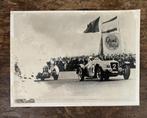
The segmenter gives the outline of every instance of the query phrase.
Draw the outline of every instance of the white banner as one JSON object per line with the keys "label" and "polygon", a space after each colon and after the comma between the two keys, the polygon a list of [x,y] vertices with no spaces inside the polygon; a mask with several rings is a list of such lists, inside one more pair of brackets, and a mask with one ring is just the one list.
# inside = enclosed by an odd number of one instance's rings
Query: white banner
{"label": "white banner", "polygon": [[120,34],[118,33],[104,33],[103,35],[102,33],[103,41],[103,47],[104,55],[110,54],[108,55],[113,54],[118,54],[122,53],[123,49],[122,47],[123,43],[120,38]]}

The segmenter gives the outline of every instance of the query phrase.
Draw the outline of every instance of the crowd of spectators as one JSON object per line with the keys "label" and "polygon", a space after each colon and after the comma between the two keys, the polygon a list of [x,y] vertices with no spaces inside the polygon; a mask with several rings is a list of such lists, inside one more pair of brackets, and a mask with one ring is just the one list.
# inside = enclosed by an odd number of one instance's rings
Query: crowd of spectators
{"label": "crowd of spectators", "polygon": [[86,64],[88,63],[88,59],[90,58],[94,58],[93,59],[97,57],[101,59],[102,60],[115,60],[119,62],[121,64],[125,62],[126,61],[130,62],[131,66],[131,68],[135,68],[136,59],[135,54],[128,54],[122,53],[124,54],[106,55],[88,55],[69,57],[60,57],[50,59],[53,60],[59,68],[60,71],[72,71],[76,69],[79,64]]}
{"label": "crowd of spectators", "polygon": [[124,62],[130,62],[130,66],[131,68],[135,68],[136,59],[136,55],[134,54],[130,54],[132,53],[128,54],[122,53],[124,54],[118,54],[112,55],[114,54],[109,55],[105,55],[103,56],[103,60],[115,60],[119,62],[121,66]]}

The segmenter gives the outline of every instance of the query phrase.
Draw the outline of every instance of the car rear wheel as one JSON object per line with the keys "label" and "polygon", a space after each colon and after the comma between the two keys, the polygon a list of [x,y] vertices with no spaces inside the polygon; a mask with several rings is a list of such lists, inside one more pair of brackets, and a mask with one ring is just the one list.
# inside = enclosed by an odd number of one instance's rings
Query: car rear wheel
{"label": "car rear wheel", "polygon": [[130,75],[130,66],[128,65],[126,65],[124,69],[124,74],[123,75],[125,80],[128,80]]}

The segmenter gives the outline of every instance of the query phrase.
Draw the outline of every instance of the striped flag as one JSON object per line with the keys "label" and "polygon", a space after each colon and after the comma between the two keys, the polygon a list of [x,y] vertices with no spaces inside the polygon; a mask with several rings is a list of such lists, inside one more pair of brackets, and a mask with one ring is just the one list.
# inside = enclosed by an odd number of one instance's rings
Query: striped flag
{"label": "striped flag", "polygon": [[88,24],[86,30],[85,29],[84,33],[90,33],[99,32],[99,21],[100,17],[98,17],[98,18]]}
{"label": "striped flag", "polygon": [[116,16],[114,17],[109,20],[102,23],[102,33],[109,33],[113,32],[118,31],[118,17]]}

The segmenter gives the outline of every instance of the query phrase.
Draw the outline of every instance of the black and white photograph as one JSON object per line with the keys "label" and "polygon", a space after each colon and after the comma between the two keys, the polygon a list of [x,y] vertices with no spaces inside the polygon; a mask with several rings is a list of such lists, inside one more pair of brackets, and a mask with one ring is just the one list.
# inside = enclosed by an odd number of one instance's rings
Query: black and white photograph
{"label": "black and white photograph", "polygon": [[10,18],[10,68],[10,81],[11,107],[36,107],[43,106],[47,107],[54,106],[130,106],[139,105],[140,71],[140,10],[93,10],[91,11],[83,10],[77,11],[11,11]]}

